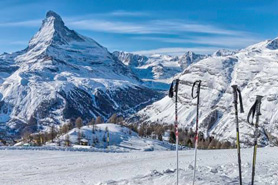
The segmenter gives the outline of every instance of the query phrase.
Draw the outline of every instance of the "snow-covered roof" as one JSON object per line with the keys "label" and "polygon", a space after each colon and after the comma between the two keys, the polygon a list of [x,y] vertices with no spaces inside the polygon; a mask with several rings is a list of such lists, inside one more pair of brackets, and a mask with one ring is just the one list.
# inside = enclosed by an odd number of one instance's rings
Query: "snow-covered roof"
{"label": "snow-covered roof", "polygon": [[88,140],[83,138],[82,140],[81,138],[81,142],[88,142]]}

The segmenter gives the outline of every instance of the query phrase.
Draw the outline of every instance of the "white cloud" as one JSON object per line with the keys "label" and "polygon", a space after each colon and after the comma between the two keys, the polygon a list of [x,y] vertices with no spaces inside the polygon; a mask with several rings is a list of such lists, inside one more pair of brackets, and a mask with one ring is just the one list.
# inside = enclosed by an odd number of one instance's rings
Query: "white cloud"
{"label": "white cloud", "polygon": [[119,17],[123,16],[124,17],[129,16],[136,17],[149,16],[150,14],[146,12],[134,11],[129,11],[121,10],[117,10],[119,11],[109,12],[105,14],[102,15],[115,16],[119,16]]}
{"label": "white cloud", "polygon": [[197,44],[214,46],[230,48],[242,48],[258,42],[264,39],[262,38],[255,37],[251,35],[246,37],[240,36],[194,36],[187,38],[176,38],[156,37],[133,37],[134,39],[141,40],[149,40],[163,42],[168,43],[187,44]]}
{"label": "white cloud", "polygon": [[124,22],[110,21],[104,20],[86,19],[88,20],[72,21],[67,24],[68,25],[77,29],[86,30],[97,31],[113,33],[117,33],[136,34],[142,34],[161,33],[165,33],[161,31],[156,29],[150,28],[149,29],[146,25],[129,23]]}
{"label": "white cloud", "polygon": [[37,27],[41,24],[41,20],[36,19],[36,20],[21,21],[17,22],[8,22],[0,23],[0,27]]}
{"label": "white cloud", "polygon": [[20,45],[27,46],[28,45],[28,41],[22,41],[19,40],[15,41],[5,42],[6,44],[13,45]]}
{"label": "white cloud", "polygon": [[181,32],[186,32],[205,33],[214,34],[233,35],[241,35],[246,33],[241,31],[236,30],[232,30],[221,28],[217,26],[207,24],[193,23],[187,23],[183,21],[179,20],[154,20],[153,22],[152,20],[152,25],[165,28],[172,31]]}
{"label": "white cloud", "polygon": [[[102,14],[96,14],[79,16],[66,18],[66,24],[76,29],[96,31],[103,32],[114,33],[137,34],[174,34],[178,35],[189,32],[194,33],[200,33],[220,35],[231,35],[238,36],[246,35],[250,34],[239,30],[233,30],[222,28],[218,26],[193,22],[187,22],[180,20],[157,20],[131,21],[115,21],[114,16],[142,16],[148,14],[145,12],[131,12],[120,10],[119,11],[109,12]],[[14,22],[8,22],[0,23],[0,27],[37,27],[41,24],[41,20],[35,19],[37,20],[33,20]],[[94,17],[100,16],[98,19]],[[93,16],[94,18],[89,18]]]}
{"label": "white cloud", "polygon": [[211,25],[204,24],[190,23],[186,23],[181,21],[173,20],[151,20],[143,22],[139,22],[133,23],[135,22],[121,21],[115,21],[95,19],[86,19],[76,20],[72,19],[66,24],[73,27],[79,29],[115,33],[141,34],[179,34],[187,32],[198,33],[216,34],[225,35],[244,35],[249,34],[242,31],[226,29]]}

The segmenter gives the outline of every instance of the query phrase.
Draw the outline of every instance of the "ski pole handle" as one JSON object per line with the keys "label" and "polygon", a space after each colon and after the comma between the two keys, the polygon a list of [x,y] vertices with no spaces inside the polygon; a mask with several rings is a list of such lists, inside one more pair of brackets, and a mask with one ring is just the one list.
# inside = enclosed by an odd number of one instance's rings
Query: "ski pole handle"
{"label": "ski pole handle", "polygon": [[175,92],[178,93],[178,88],[180,80],[178,79],[176,79],[175,82],[176,82],[175,85]]}
{"label": "ski pole handle", "polygon": [[237,106],[238,101],[238,97],[239,97],[240,109],[240,113],[244,113],[244,110],[242,100],[241,92],[238,87],[237,85],[232,85],[234,97],[234,102]]}
{"label": "ski pole handle", "polygon": [[171,86],[170,86],[168,95],[171,99],[172,98],[174,94],[173,87],[174,81],[172,81]]}
{"label": "ski pole handle", "polygon": [[231,87],[233,88],[234,102],[236,105],[237,103],[237,88],[238,90],[237,85],[232,85]]}
{"label": "ski pole handle", "polygon": [[174,92],[178,93],[178,87],[180,80],[178,79],[174,79],[176,80],[173,80],[170,86],[168,95],[171,99],[174,95]]}

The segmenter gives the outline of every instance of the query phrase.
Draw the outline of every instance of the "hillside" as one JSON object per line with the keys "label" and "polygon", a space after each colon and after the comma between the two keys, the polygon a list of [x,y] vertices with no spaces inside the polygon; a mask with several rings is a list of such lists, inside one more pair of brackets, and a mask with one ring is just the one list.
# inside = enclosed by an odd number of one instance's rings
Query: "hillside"
{"label": "hillside", "polygon": [[[278,56],[278,38],[271,40],[267,40],[257,44],[253,45],[234,53],[226,52],[217,53],[190,66],[178,76],[183,82],[179,87],[179,122],[182,127],[195,128],[196,100],[191,98],[191,90],[193,82],[197,80],[202,80],[201,94],[200,99],[200,129],[206,136],[213,136],[221,140],[225,140],[234,141],[236,136],[235,132],[233,98],[231,84],[238,84],[242,92],[245,113],[239,115],[240,123],[240,130],[242,142],[248,145],[252,144],[252,140],[254,127],[251,126],[246,122],[247,114],[257,95],[264,95],[262,103],[260,122],[260,137],[259,141],[260,145],[266,145],[272,143],[277,144],[278,130],[277,122],[278,118],[277,82]],[[158,101],[138,112],[134,117],[139,119],[144,122],[155,122],[172,124],[174,121],[174,105],[173,100],[166,96],[166,97]]]}
{"label": "hillside", "polygon": [[[165,150],[169,150],[174,149],[173,145],[166,142],[155,140],[148,138],[143,138],[138,136],[138,134],[130,130],[129,128],[122,126],[110,123],[104,123],[102,124],[98,124],[94,126],[84,126],[80,129],[76,128],[73,129],[59,138],[63,145],[66,138],[68,134],[71,145],[79,144],[79,140],[84,139],[88,140],[88,145],[97,148],[107,148],[112,149],[116,151],[121,150],[132,150],[130,151],[137,150],[142,151]],[[109,137],[109,142],[107,141]],[[79,146],[74,146],[77,147]]]}

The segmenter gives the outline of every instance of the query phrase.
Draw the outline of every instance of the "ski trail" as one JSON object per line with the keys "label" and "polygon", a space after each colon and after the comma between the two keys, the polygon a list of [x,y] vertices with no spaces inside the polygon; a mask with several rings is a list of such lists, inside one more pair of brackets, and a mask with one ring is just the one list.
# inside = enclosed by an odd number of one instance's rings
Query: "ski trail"
{"label": "ski trail", "polygon": [[[42,151],[2,150],[0,153],[1,162],[0,169],[0,185],[31,185],[35,184],[46,185],[81,185],[92,185],[96,184],[101,185],[134,185],[138,184],[145,185],[174,185],[176,181],[176,155],[175,151],[132,152],[128,153],[99,153],[52,151]],[[238,173],[237,154],[236,150],[199,150],[198,153],[196,173],[196,185],[235,185],[239,184]],[[255,185],[275,185],[278,181],[278,155],[273,155],[277,150],[277,148],[259,148],[255,180]],[[180,151],[179,176],[180,185],[191,185],[193,178],[194,150]],[[251,179],[252,149],[242,149],[242,170],[243,184],[246,185],[250,183]]]}

